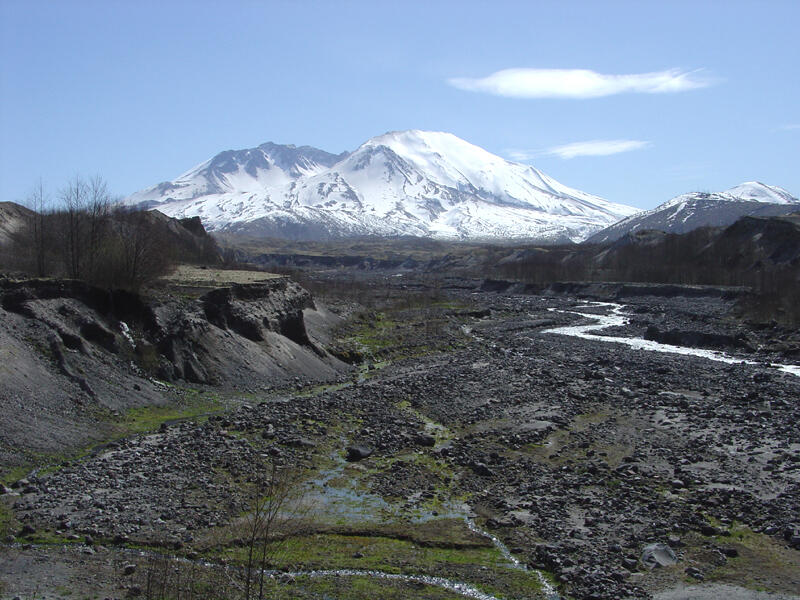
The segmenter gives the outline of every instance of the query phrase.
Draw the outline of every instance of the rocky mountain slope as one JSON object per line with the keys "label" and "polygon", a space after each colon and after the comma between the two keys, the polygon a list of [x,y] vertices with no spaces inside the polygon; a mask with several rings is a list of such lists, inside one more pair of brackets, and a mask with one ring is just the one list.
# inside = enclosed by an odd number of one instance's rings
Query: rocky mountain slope
{"label": "rocky mountain slope", "polygon": [[223,152],[173,180],[134,194],[125,200],[127,205],[154,208],[175,217],[200,216],[209,229],[261,236],[306,240],[374,235],[381,236],[407,235],[451,239],[525,238],[551,242],[581,241],[599,229],[637,212],[636,208],[612,203],[561,184],[531,166],[507,161],[448,133],[411,130],[388,133],[368,140],[353,152],[336,155],[312,148],[264,144],[254,149]]}
{"label": "rocky mountain slope", "polygon": [[680,195],[651,210],[628,217],[592,235],[587,241],[591,243],[603,243],[616,240],[631,232],[650,230],[657,230],[672,233],[684,233],[703,226],[727,226],[744,216],[775,216],[788,214],[795,211],[800,211],[800,200],[781,188],[757,182],[746,182],[723,192],[716,193],[696,192]]}

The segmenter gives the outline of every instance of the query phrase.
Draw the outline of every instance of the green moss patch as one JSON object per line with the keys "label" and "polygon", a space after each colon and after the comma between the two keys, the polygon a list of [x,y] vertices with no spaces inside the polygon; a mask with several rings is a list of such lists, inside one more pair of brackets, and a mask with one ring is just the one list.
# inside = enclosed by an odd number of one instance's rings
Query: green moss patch
{"label": "green moss patch", "polygon": [[[316,533],[311,535],[297,536],[274,542],[268,551],[272,569],[294,571],[325,570],[372,570],[390,574],[429,575],[465,582],[477,588],[502,598],[540,598],[540,583],[537,575],[511,567],[501,553],[489,543],[472,540],[464,544],[436,545],[428,542],[375,535],[358,535],[334,533]],[[217,557],[240,563],[246,563],[247,547],[228,547],[216,552]],[[376,579],[373,583],[383,585],[382,581]],[[441,523],[446,528],[451,524]]]}

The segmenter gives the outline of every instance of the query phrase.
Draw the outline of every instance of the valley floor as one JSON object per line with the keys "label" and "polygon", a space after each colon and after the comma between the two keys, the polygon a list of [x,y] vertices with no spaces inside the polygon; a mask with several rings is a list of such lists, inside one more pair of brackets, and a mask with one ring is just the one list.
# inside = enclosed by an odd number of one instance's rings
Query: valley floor
{"label": "valley floor", "polygon": [[[0,564],[2,598],[239,597],[254,488],[271,464],[292,475],[292,496],[280,509],[289,516],[268,552],[269,569],[264,598],[552,598],[551,580],[563,598],[683,598],[784,599],[800,597],[800,377],[769,366],[769,361],[791,362],[791,340],[771,340],[765,331],[742,331],[727,316],[730,306],[720,299],[637,297],[624,307],[631,321],[609,333],[627,336],[687,331],[730,334],[724,339],[694,335],[752,363],[719,362],[697,357],[639,350],[610,341],[572,337],[550,331],[560,326],[592,322],[575,312],[611,310],[567,297],[508,296],[463,290],[447,300],[374,309],[340,330],[337,353],[358,352],[368,358],[349,383],[257,394],[226,394],[224,401],[235,407],[217,415],[163,425],[153,432],[119,440],[91,456],[29,477],[3,498],[2,526],[7,536]],[[192,392],[202,403],[218,399],[221,392],[201,387]],[[380,579],[372,571],[407,577]],[[463,586],[449,590],[443,580]]]}

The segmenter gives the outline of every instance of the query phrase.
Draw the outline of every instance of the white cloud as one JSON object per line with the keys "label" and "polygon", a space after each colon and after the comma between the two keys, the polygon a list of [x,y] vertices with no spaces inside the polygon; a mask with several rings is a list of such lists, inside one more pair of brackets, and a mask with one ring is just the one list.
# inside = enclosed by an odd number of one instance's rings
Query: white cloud
{"label": "white cloud", "polygon": [[591,141],[576,142],[551,148],[547,152],[547,154],[559,157],[565,159],[570,159],[583,156],[606,156],[645,148],[651,145],[650,142],[637,140],[595,140]]}
{"label": "white cloud", "polygon": [[554,156],[564,159],[570,159],[585,156],[606,156],[646,148],[652,145],[650,142],[637,140],[592,140],[572,143],[558,146],[543,150],[523,150],[515,149],[509,150],[505,153],[513,160],[521,162],[529,161],[542,156]]}
{"label": "white cloud", "polygon": [[649,73],[616,75],[602,74],[583,69],[549,69],[515,68],[498,71],[484,78],[452,78],[448,80],[449,84],[459,89],[517,98],[593,98],[624,93],[674,93],[708,86],[713,83],[711,79],[701,76],[698,71],[686,71],[675,69]]}
{"label": "white cloud", "polygon": [[785,131],[789,131],[800,130],[800,124],[794,123],[790,124],[787,124],[780,127],[779,129]]}

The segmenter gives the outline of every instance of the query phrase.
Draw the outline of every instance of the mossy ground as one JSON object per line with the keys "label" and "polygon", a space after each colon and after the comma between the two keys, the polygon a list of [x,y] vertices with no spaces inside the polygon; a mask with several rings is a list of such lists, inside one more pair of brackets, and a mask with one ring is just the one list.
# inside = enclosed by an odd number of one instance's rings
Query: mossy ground
{"label": "mossy ground", "polygon": [[[310,535],[293,537],[273,544],[268,551],[272,569],[298,571],[321,570],[371,570],[394,574],[439,576],[465,582],[503,598],[536,598],[540,592],[540,583],[535,575],[511,567],[499,551],[491,545],[434,545],[446,543],[444,539],[424,544],[414,540],[407,540],[377,535],[348,535],[333,533],[318,533]],[[243,564],[247,558],[247,547],[229,547],[219,551],[217,556]],[[377,580],[373,582],[377,590],[389,582]]]}
{"label": "mossy ground", "polygon": [[[796,594],[800,588],[800,553],[790,549],[769,536],[755,532],[739,523],[735,523],[725,531],[728,535],[713,537],[713,545],[736,549],[739,556],[729,558],[724,564],[708,571],[706,575],[706,580],[724,583],[731,583],[758,590],[766,590],[769,585],[770,592],[777,590]],[[777,582],[781,587],[775,588]]]}
{"label": "mossy ground", "polygon": [[14,533],[18,525],[18,524],[10,507],[0,498],[0,540],[5,538],[7,536]]}
{"label": "mossy ground", "polygon": [[200,420],[210,414],[219,412],[223,409],[218,402],[210,399],[198,399],[176,405],[158,406],[149,406],[131,409],[120,419],[119,424],[125,435],[155,431],[164,423],[179,420]]}
{"label": "mossy ground", "polygon": [[400,581],[382,580],[366,577],[335,577],[321,578],[299,577],[289,584],[270,579],[266,587],[266,597],[276,600],[321,600],[331,598],[339,600],[405,600],[412,598],[423,600],[464,600],[462,595],[436,587]]}
{"label": "mossy ground", "polygon": [[433,352],[453,350],[463,344],[466,338],[459,328],[452,325],[461,319],[457,315],[458,311],[469,308],[466,304],[446,300],[427,298],[396,303],[374,310],[361,312],[339,331],[338,347],[345,350],[349,349],[371,360],[398,360],[428,354]]}

